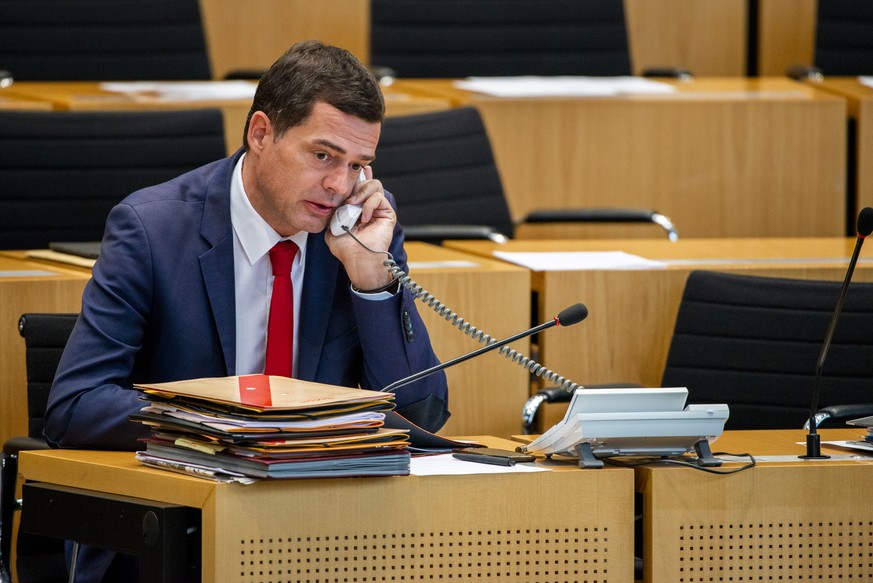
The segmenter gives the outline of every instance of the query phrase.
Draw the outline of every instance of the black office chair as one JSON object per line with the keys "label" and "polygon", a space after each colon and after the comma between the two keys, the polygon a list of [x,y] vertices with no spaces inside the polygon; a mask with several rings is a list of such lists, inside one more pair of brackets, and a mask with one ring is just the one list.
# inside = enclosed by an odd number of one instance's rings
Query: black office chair
{"label": "black office chair", "polygon": [[[371,0],[371,61],[376,69],[391,71],[383,76],[411,78],[455,78],[472,76],[562,75],[615,76],[632,74],[632,70],[623,0]],[[649,73],[667,76],[690,77],[690,71],[666,67]]]}
{"label": "black office chair", "polygon": [[[424,114],[386,118],[383,124],[377,159],[373,165],[375,175],[389,191],[396,195],[400,218],[408,240],[417,240],[437,243],[446,239],[489,239],[500,242],[513,237],[515,228],[504,193],[487,134],[479,112],[474,107],[463,107]],[[520,222],[642,222],[658,224],[673,241],[679,236],[668,217],[649,209],[581,209],[545,210],[532,212]]]}
{"label": "black office chair", "polygon": [[823,75],[842,76],[873,75],[873,4],[865,0],[818,0],[817,5],[813,62],[799,64],[789,67],[787,74],[795,78],[803,78],[822,79]]}
{"label": "black office chair", "polygon": [[105,221],[110,208],[136,189],[162,182],[207,163],[226,156],[222,116],[219,110],[95,112],[0,112],[0,249],[46,248],[53,241],[99,241],[102,237]]}
{"label": "black office chair", "polygon": [[16,81],[117,81],[140,80],[207,80],[211,78],[209,63],[198,0],[0,0],[0,69],[8,70]]}
{"label": "black office chair", "polygon": [[[725,429],[766,429],[799,428],[809,419],[814,375],[823,340],[840,292],[841,282],[762,277],[700,270],[690,273],[683,294],[661,384],[666,387],[677,386],[688,387],[688,403],[728,403],[731,412]],[[873,283],[854,283],[850,286],[823,372],[820,400],[821,414],[817,420],[820,426],[842,426],[846,420],[873,414],[870,392],[873,387]],[[569,400],[568,394],[555,388],[530,398],[525,413],[525,423],[528,430],[534,430],[536,410],[540,403]]]}
{"label": "black office chair", "polygon": [[[20,451],[49,448],[43,436],[44,417],[49,391],[62,353],[77,318],[77,314],[26,314],[21,316],[19,323],[19,332],[24,337],[27,383],[28,435],[9,438],[3,445],[2,466],[0,473],[0,581],[6,582],[11,581],[11,546],[13,535],[13,515],[22,505],[16,497],[18,458]],[[67,581],[67,571],[62,541],[22,533],[17,540],[17,565],[18,581],[25,583],[29,581]]]}
{"label": "black office chair", "polygon": [[401,77],[449,78],[472,76],[535,75],[630,75],[631,67],[622,1],[608,0],[372,0],[371,62],[394,70]]}

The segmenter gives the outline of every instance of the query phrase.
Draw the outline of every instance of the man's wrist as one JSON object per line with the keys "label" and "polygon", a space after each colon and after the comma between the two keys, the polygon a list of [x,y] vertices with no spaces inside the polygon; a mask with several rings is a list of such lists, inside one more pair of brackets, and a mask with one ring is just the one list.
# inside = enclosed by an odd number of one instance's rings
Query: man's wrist
{"label": "man's wrist", "polygon": [[399,292],[400,284],[399,280],[395,279],[388,284],[380,288],[368,290],[359,289],[353,283],[351,286],[353,291],[357,293],[364,294],[376,294],[380,293],[387,292],[393,295]]}

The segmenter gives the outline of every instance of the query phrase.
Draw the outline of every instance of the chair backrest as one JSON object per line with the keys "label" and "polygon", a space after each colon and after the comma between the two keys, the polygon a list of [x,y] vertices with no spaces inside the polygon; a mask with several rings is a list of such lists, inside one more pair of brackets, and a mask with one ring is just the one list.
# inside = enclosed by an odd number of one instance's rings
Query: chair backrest
{"label": "chair backrest", "polygon": [[210,70],[198,0],[0,0],[0,69],[9,70],[16,80],[38,81],[209,80]]}
{"label": "chair backrest", "polygon": [[18,323],[19,333],[24,337],[27,385],[28,435],[11,437],[3,445],[2,484],[0,488],[0,581],[11,581],[11,541],[16,538],[16,553],[17,581],[46,583],[67,580],[67,572],[64,554],[63,541],[21,532],[14,538],[14,515],[19,506],[16,502],[18,456],[20,451],[49,448],[42,433],[48,396],[59,361],[77,318],[77,314],[62,314],[28,313],[21,315]]}
{"label": "chair backrest", "polygon": [[100,241],[108,211],[124,197],[137,189],[162,182],[226,155],[222,117],[219,110],[183,110],[179,111],[72,112],[0,112],[0,249],[46,248],[53,241]]}
{"label": "chair backrest", "polygon": [[[708,271],[693,271],[688,278],[680,306],[662,381],[662,386],[686,386],[689,390],[689,403],[727,403],[731,409],[727,429],[801,428],[809,416],[814,375],[823,340],[840,293],[841,282],[800,280],[731,274]],[[820,405],[869,402],[873,378],[873,284],[853,283],[849,289],[823,372]]]}
{"label": "chair backrest", "polygon": [[25,342],[26,373],[27,377],[28,437],[43,439],[44,417],[49,393],[60,359],[77,318],[77,314],[64,314],[28,313],[21,316],[19,322],[19,331]]}
{"label": "chair backrest", "polygon": [[386,118],[383,123],[377,159],[373,165],[375,175],[397,199],[399,221],[404,227],[423,225],[488,225],[509,238],[513,233],[513,224],[487,134],[480,115],[475,108],[465,107],[431,113]]}
{"label": "chair backrest", "polygon": [[838,76],[873,75],[873,4],[867,0],[818,0],[814,64],[827,76]]}
{"label": "chair backrest", "polygon": [[547,75],[631,75],[631,62],[622,0],[371,0],[371,64],[393,69],[399,76],[437,78],[476,76]]}

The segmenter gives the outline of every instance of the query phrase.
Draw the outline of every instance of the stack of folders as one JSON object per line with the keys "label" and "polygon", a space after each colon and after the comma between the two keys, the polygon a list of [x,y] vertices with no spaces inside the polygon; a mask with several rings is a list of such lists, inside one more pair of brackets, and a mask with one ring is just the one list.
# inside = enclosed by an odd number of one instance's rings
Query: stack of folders
{"label": "stack of folders", "polygon": [[383,427],[386,414],[394,408],[393,394],[315,383],[277,376],[250,375],[246,376],[199,379],[134,386],[142,392],[147,405],[130,419],[150,426],[152,434],[144,440],[146,450],[137,452],[137,459],[143,464],[222,481],[246,483],[265,478],[290,478],[409,475],[410,461],[408,431]]}

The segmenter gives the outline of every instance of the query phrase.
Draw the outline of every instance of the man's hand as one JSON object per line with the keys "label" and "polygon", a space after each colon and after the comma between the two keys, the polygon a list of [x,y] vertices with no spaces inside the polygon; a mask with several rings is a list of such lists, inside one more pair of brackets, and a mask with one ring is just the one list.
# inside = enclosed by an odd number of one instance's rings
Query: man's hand
{"label": "man's hand", "polygon": [[[352,195],[346,200],[346,204],[361,204],[363,208],[359,221],[351,231],[360,241],[375,251],[386,251],[390,246],[396,221],[396,214],[386,198],[381,182],[372,178],[372,170],[369,166],[364,168],[366,180],[356,184]],[[386,258],[384,254],[370,252],[351,237],[346,235],[334,236],[328,228],[326,235],[326,241],[332,253],[341,261],[355,289],[366,291],[380,289],[391,283],[392,278],[383,264]]]}

